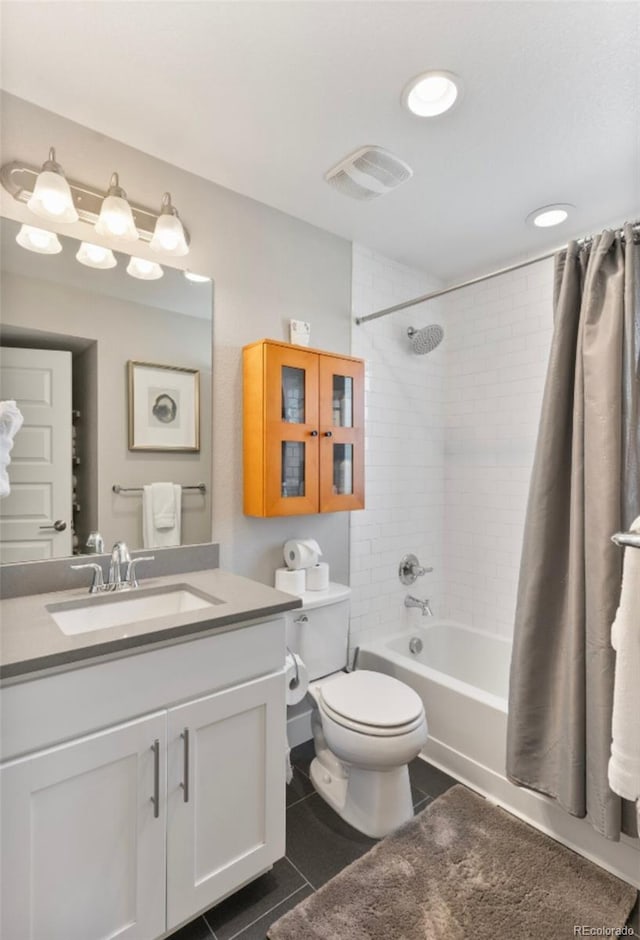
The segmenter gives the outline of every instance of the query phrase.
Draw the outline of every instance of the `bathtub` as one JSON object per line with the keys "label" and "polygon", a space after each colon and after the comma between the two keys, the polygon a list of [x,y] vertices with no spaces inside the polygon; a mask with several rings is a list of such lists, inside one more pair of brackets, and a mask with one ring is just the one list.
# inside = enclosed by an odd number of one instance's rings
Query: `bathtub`
{"label": "bathtub", "polygon": [[[505,775],[508,690],[511,643],[502,637],[481,632],[452,621],[430,619],[409,632],[403,632],[359,647],[357,667],[382,672],[403,681],[419,694],[425,706],[429,737],[422,754],[429,761],[519,817],[640,889],[640,854],[638,841],[623,836],[618,843],[603,839],[583,820],[568,815],[548,798],[510,783]],[[423,646],[419,652],[411,653],[410,642],[417,639]]]}

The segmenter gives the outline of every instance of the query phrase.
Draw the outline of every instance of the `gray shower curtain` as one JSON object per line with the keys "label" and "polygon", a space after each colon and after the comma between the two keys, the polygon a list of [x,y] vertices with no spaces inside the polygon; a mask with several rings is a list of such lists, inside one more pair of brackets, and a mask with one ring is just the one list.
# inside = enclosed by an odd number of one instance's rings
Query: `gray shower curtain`
{"label": "gray shower curtain", "polygon": [[609,541],[613,533],[628,526],[640,512],[640,460],[638,334],[639,245],[634,245],[632,226],[626,226],[623,237],[608,230],[583,247],[574,241],[556,257],[553,338],[528,505],[518,595],[510,685],[506,775],[513,782],[551,796],[570,814],[587,818],[598,832],[613,840],[623,831],[636,836],[633,807],[608,789],[607,770],[611,738],[614,658],[609,635],[621,592],[622,550]]}

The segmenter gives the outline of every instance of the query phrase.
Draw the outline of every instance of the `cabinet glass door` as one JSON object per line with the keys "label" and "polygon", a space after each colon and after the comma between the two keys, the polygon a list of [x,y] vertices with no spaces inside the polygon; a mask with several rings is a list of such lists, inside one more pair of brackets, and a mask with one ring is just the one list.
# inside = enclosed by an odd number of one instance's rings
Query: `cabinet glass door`
{"label": "cabinet glass door", "polygon": [[266,347],[266,482],[265,505],[267,515],[289,515],[318,512],[318,443],[319,439],[318,416],[318,354],[303,349],[275,345]]}
{"label": "cabinet glass door", "polygon": [[320,512],[326,512],[364,508],[364,364],[360,361],[334,356],[322,355],[320,364]]}

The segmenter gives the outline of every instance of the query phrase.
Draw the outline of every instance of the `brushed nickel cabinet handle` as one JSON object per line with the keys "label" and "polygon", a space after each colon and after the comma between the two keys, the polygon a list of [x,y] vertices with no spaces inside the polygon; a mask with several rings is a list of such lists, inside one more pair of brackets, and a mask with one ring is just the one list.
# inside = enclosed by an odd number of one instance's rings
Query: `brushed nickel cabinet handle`
{"label": "brushed nickel cabinet handle", "polygon": [[151,799],[154,809],[154,818],[159,818],[159,793],[160,779],[159,756],[159,739],[156,739],[151,748],[154,754],[154,793]]}
{"label": "brushed nickel cabinet handle", "polygon": [[185,803],[189,803],[189,729],[186,727],[180,736],[184,742],[184,752],[183,781],[180,785],[184,794],[183,799]]}

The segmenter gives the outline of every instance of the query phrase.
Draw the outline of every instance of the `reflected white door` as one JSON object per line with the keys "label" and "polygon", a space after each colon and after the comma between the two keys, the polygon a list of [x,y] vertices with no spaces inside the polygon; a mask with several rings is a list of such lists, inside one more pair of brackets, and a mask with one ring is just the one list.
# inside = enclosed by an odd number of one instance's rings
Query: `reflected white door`
{"label": "reflected white door", "polygon": [[0,364],[0,400],[15,399],[25,420],[14,441],[9,472],[12,492],[0,501],[0,563],[69,556],[72,552],[72,356],[66,351],[2,347]]}

